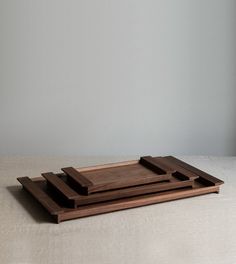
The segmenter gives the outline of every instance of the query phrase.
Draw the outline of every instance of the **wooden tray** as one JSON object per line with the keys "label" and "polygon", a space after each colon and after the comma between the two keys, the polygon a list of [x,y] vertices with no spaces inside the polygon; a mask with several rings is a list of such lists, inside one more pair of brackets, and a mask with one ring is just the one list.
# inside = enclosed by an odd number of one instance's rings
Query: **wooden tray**
{"label": "wooden tray", "polygon": [[33,178],[23,177],[17,179],[23,186],[53,217],[57,223],[66,220],[129,208],[182,198],[213,192],[219,192],[219,185],[224,182],[182,161],[170,156],[166,157],[158,157],[154,158],[149,156],[140,158],[140,160],[109,164],[92,167],[82,168],[75,169],[71,167],[62,169],[63,173],[59,173],[55,174],[51,172],[42,173],[43,177]]}

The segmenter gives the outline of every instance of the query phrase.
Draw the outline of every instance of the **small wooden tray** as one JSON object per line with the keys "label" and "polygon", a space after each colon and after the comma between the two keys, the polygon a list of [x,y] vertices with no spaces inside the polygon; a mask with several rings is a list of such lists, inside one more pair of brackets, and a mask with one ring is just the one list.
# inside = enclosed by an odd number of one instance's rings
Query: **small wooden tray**
{"label": "small wooden tray", "polygon": [[[67,176],[68,182],[72,184],[79,191],[87,195],[98,192],[123,188],[128,187],[160,182],[169,180],[174,170],[167,165],[155,160],[151,157],[142,157],[139,162],[137,161],[133,161],[125,163],[116,164],[113,166],[109,165],[109,166],[98,167],[93,169],[90,168],[86,169],[75,169],[71,167],[67,168],[62,168],[62,170]],[[43,175],[48,181],[48,175],[53,185],[53,175],[45,173]]]}
{"label": "small wooden tray", "polygon": [[154,158],[149,156],[140,158],[140,160],[109,164],[92,167],[82,168],[75,169],[71,167],[62,169],[63,173],[54,174],[53,172],[43,173],[43,177],[34,178],[22,177],[17,179],[23,186],[36,200],[42,204],[45,209],[53,216],[57,223],[61,221],[97,214],[161,202],[213,192],[219,192],[219,185],[224,182],[200,170],[173,157],[158,157]]}

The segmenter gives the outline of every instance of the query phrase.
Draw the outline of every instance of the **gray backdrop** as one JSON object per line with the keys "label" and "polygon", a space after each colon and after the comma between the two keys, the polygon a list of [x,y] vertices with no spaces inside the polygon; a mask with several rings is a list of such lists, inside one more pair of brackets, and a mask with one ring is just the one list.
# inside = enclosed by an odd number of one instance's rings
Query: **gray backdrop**
{"label": "gray backdrop", "polygon": [[109,0],[0,0],[0,154],[35,155],[120,155],[198,154],[227,155],[236,154],[236,88],[235,61],[236,39],[235,35],[236,1],[226,0]]}

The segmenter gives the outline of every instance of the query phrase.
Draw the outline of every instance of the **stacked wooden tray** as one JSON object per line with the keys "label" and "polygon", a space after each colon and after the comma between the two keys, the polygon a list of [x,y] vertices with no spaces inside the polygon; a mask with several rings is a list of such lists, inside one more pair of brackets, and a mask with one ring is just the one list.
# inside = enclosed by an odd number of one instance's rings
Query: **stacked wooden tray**
{"label": "stacked wooden tray", "polygon": [[42,177],[35,178],[23,177],[17,178],[24,188],[50,213],[57,223],[66,220],[104,213],[151,204],[183,198],[214,192],[219,192],[219,185],[223,184],[223,181],[186,163],[171,156],[165,157],[156,157],[146,156],[134,161],[129,161],[77,169],[70,167],[62,169],[63,173],[59,173],[55,174],[51,172],[42,173]]}

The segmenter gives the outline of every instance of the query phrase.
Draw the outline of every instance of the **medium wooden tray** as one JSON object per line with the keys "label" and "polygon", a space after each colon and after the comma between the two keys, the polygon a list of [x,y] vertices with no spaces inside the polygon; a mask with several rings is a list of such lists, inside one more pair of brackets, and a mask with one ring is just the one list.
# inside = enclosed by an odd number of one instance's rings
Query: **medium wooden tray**
{"label": "medium wooden tray", "polygon": [[166,157],[158,157],[154,158],[149,156],[140,158],[140,160],[109,164],[92,167],[82,168],[75,169],[71,167],[62,169],[63,173],[55,174],[51,172],[46,173],[42,173],[43,177],[33,178],[23,177],[17,179],[23,186],[53,217],[57,223],[65,220],[109,212],[156,203],[204,194],[214,192],[219,192],[219,185],[224,182],[182,161],[170,156]]}

